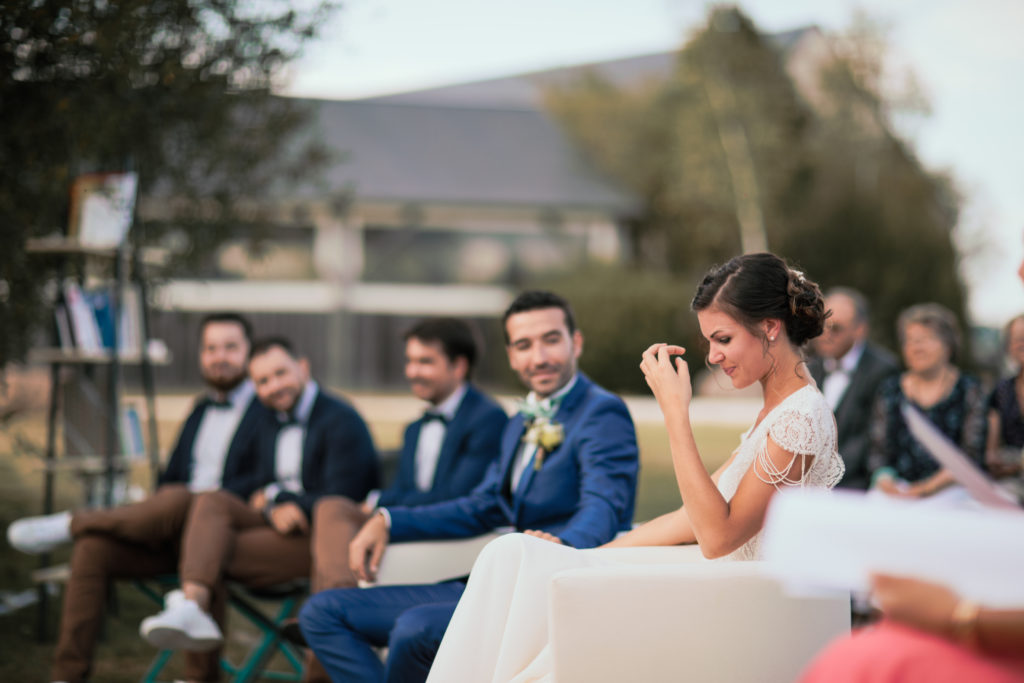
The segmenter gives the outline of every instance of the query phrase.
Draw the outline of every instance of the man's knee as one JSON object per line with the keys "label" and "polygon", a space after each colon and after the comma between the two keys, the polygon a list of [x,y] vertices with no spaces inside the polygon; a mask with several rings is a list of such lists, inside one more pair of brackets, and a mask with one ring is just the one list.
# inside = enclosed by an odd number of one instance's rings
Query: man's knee
{"label": "man's knee", "polygon": [[102,535],[86,534],[75,539],[71,554],[70,569],[75,576],[83,578],[89,576],[105,576],[110,572],[114,541]]}
{"label": "man's knee", "polygon": [[234,502],[235,498],[234,494],[221,490],[214,490],[200,493],[195,495],[195,499],[192,505],[191,516],[201,516],[220,514],[226,512],[229,506]]}
{"label": "man's knee", "polygon": [[396,622],[389,639],[390,656],[397,657],[410,655],[420,659],[426,658],[431,661],[440,644],[455,607],[454,604],[434,604],[411,608],[400,615]]}
{"label": "man's knee", "polygon": [[339,630],[345,623],[346,606],[347,602],[343,593],[344,589],[326,591],[312,595],[300,610],[298,618],[300,628],[305,635]]}

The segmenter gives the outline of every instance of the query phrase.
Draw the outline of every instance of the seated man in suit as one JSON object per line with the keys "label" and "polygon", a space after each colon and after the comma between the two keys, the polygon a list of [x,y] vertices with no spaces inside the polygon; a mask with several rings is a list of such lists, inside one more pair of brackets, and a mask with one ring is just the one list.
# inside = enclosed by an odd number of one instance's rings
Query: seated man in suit
{"label": "seated man in suit", "polygon": [[378,470],[375,450],[367,426],[354,408],[341,399],[324,392],[310,376],[308,362],[296,354],[287,340],[273,337],[253,345],[248,369],[260,401],[277,416],[276,422],[261,434],[258,488],[246,499],[229,491],[206,492],[196,499],[182,535],[180,569],[182,588],[168,594],[163,611],[143,621],[139,632],[151,643],[162,648],[201,652],[219,647],[224,639],[217,622],[223,623],[224,581],[225,577],[257,589],[310,575],[311,566],[310,531],[314,503],[323,495],[342,495],[360,501],[377,483]]}
{"label": "seated man in suit", "polygon": [[[233,312],[207,315],[200,324],[199,367],[209,393],[198,401],[185,422],[166,468],[160,475],[157,491],[145,501],[115,508],[66,512],[14,522],[7,532],[12,545],[25,552],[44,553],[69,540],[74,543],[51,679],[77,683],[88,679],[106,605],[109,580],[145,578],[176,571],[179,539],[193,500],[201,492],[222,488],[244,498],[256,488],[257,438],[262,428],[273,423],[273,416],[255,398],[253,386],[246,378],[246,362],[250,347],[251,329],[248,321]],[[188,677],[214,680],[218,672],[218,659],[206,657],[191,661]]]}
{"label": "seated man in suit", "polygon": [[[350,544],[349,556],[353,571],[362,579],[372,580],[388,542],[467,537],[510,526],[579,548],[594,547],[611,539],[631,524],[638,467],[638,454],[633,424],[624,403],[576,370],[583,343],[567,301],[549,292],[526,292],[514,300],[503,317],[509,363],[530,391],[519,414],[510,421],[503,434],[500,455],[479,486],[466,496],[438,504],[412,508],[398,506],[380,508]],[[460,580],[441,584],[330,590],[311,597],[300,614],[302,633],[335,681],[423,680],[465,583]],[[386,645],[390,648],[386,672],[372,647]]]}
{"label": "seated man in suit", "polygon": [[487,469],[499,454],[501,435],[508,419],[504,409],[468,382],[478,353],[471,329],[464,321],[450,318],[421,320],[405,334],[405,373],[414,395],[430,404],[423,416],[406,427],[396,478],[385,491],[373,490],[360,507],[344,497],[326,496],[317,503],[315,515],[314,557],[322,588],[355,586],[355,577],[349,567],[347,548],[349,542],[378,506],[413,506],[440,502],[468,494],[482,479]]}
{"label": "seated man in suit", "polygon": [[876,391],[881,381],[900,369],[896,358],[887,351],[868,342],[869,314],[867,301],[861,293],[849,288],[835,288],[826,292],[825,307],[832,313],[825,325],[824,333],[811,342],[817,356],[808,362],[809,369],[836,417],[838,433],[838,448],[846,467],[845,475],[837,486],[856,489],[867,489],[870,483],[867,463],[869,446],[869,429]]}

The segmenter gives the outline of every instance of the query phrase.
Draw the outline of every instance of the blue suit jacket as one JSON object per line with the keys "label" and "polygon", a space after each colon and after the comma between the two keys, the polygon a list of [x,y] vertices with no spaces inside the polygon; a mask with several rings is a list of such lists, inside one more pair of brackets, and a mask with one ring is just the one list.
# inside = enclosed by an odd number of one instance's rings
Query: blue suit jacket
{"label": "blue suit jacket", "polygon": [[510,501],[501,490],[511,468],[524,430],[524,419],[520,414],[510,420],[503,434],[500,460],[492,464],[480,485],[469,494],[455,500],[417,508],[387,508],[391,518],[391,540],[396,542],[421,539],[468,537],[510,525],[519,530],[539,529],[556,535],[569,545],[579,548],[592,547],[611,540],[617,532],[629,528],[632,519],[639,462],[634,426],[623,401],[580,374],[575,386],[563,399],[554,419],[564,426],[564,442],[545,457],[540,471],[529,465]]}
{"label": "blue suit jacket", "polygon": [[[317,393],[304,433],[301,477],[303,493],[280,491],[272,502],[278,504],[291,501],[298,503],[310,520],[315,502],[324,495],[343,495],[355,501],[363,500],[369,491],[377,486],[379,473],[377,456],[368,428],[360,415],[350,404],[338,397],[325,393],[321,387]],[[276,481],[275,461],[276,437],[280,426],[275,416],[260,442],[260,482],[257,488]]]}
{"label": "blue suit jacket", "polygon": [[431,488],[426,491],[419,490],[415,481],[415,463],[416,449],[423,422],[422,418],[410,424],[406,429],[397,474],[392,485],[382,492],[378,501],[378,506],[408,506],[423,505],[452,499],[467,494],[480,483],[490,464],[499,457],[502,432],[508,421],[507,415],[499,405],[470,384],[452,421],[447,425]]}
{"label": "blue suit jacket", "polygon": [[[224,463],[222,479],[222,488],[230,491],[243,498],[247,498],[259,485],[259,450],[260,438],[264,430],[276,423],[274,416],[253,396],[232,437]],[[166,467],[158,478],[158,486],[171,483],[188,483],[191,479],[194,462],[193,447],[205,411],[210,404],[209,399],[198,401],[183,426]]]}

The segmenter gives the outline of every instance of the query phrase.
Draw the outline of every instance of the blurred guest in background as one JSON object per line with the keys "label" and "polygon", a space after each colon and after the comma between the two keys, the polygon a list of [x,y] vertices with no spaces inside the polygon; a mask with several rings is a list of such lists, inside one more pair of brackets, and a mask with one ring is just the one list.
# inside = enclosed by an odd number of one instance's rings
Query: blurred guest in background
{"label": "blurred guest in background", "polygon": [[[903,311],[898,320],[898,334],[906,370],[902,374],[888,378],[880,384],[871,430],[871,447],[869,465],[873,473],[873,486],[888,494],[910,497],[931,497],[950,487],[954,480],[948,471],[941,467],[911,435],[900,411],[904,400],[920,410],[973,460],[983,467],[987,428],[983,388],[978,378],[962,373],[956,364],[961,345],[960,329],[954,313],[939,304],[927,303],[913,306]],[[955,498],[964,496],[963,489],[957,487],[943,493],[943,497]]]}
{"label": "blurred guest in background", "polygon": [[808,361],[809,369],[834,414],[837,422],[839,451],[845,463],[846,472],[838,487],[867,489],[870,482],[868,467],[869,433],[873,405],[879,384],[886,378],[897,373],[899,368],[896,358],[886,350],[867,342],[869,330],[869,309],[867,300],[859,291],[839,286],[826,292],[825,306],[831,313],[822,335],[811,342],[816,356]]}
{"label": "blurred guest in background", "polygon": [[1024,403],[1024,315],[1018,315],[1007,324],[1004,335],[1006,352],[1017,367],[1017,374],[999,381],[990,398],[988,406],[988,438],[986,452],[986,463],[990,472],[996,477],[1005,479],[1012,492],[1020,498],[1024,490],[1020,476],[1022,467],[1022,452],[1024,448],[1024,415],[1021,410]]}

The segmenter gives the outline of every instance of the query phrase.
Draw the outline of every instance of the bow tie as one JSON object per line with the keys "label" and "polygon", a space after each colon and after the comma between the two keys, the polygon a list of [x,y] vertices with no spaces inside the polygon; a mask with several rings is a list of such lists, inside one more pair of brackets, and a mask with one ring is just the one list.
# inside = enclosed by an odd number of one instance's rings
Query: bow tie
{"label": "bow tie", "polygon": [[543,402],[537,401],[536,402],[523,400],[518,402],[518,411],[528,423],[540,418],[552,419],[557,411],[560,402],[556,400],[551,401],[545,406]]}
{"label": "bow tie", "polygon": [[423,413],[422,418],[421,418],[424,424],[428,423],[435,420],[440,422],[446,426],[449,422],[447,418],[442,414],[438,412],[427,411]]}
{"label": "bow tie", "polygon": [[281,428],[292,426],[301,426],[301,421],[296,418],[292,413],[277,413],[277,419]]}
{"label": "bow tie", "polygon": [[204,402],[207,407],[220,408],[231,408],[233,404],[232,404],[230,400],[221,400],[209,397]]}

